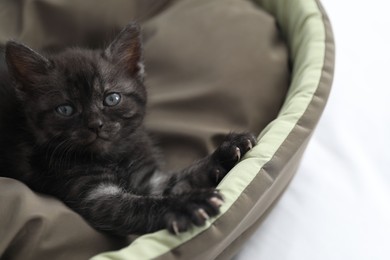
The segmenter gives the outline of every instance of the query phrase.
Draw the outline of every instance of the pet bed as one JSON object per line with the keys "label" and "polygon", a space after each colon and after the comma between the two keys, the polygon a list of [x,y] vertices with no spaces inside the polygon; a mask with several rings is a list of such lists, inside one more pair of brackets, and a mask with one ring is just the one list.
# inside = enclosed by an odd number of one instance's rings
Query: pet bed
{"label": "pet bed", "polygon": [[[0,178],[0,230],[3,234],[0,243],[0,256],[16,259],[84,259],[103,251],[114,250],[96,255],[91,259],[226,259],[232,257],[264,218],[293,176],[312,133],[326,103],[333,75],[334,47],[329,22],[319,2],[303,0],[214,1],[190,0],[156,2],[157,1],[118,1],[107,6],[104,1],[93,1],[94,8],[81,0],[75,10],[73,1],[30,1],[23,5],[2,3],[0,43],[15,37],[35,48],[54,48],[60,43],[93,45],[110,36],[103,37],[101,31],[111,32],[104,26],[108,18],[111,28],[121,28],[130,18],[142,21],[145,34],[145,57],[149,70],[150,101],[147,127],[167,154],[168,167],[178,167],[211,151],[222,135],[232,130],[237,131],[251,130],[258,133],[258,143],[218,186],[225,198],[220,215],[210,221],[203,227],[196,227],[175,237],[164,230],[138,237],[130,245],[94,231],[79,216],[68,209],[60,201],[34,193],[18,181]],[[83,16],[97,22],[83,23]],[[103,10],[106,16],[96,15],[98,9]],[[60,34],[56,28],[54,23],[61,26]]]}

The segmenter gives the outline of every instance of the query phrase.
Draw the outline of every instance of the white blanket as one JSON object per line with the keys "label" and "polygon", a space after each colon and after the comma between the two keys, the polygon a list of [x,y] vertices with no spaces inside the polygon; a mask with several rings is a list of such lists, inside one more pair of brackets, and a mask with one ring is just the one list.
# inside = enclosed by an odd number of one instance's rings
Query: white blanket
{"label": "white blanket", "polygon": [[386,260],[390,259],[390,3],[386,0],[373,0],[369,1],[355,0],[322,0],[333,26],[336,44],[336,70],[332,92],[326,109],[306,152],[299,171],[275,208],[235,259],[240,260],[259,259],[272,260],[307,260],[358,260],[363,259]]}

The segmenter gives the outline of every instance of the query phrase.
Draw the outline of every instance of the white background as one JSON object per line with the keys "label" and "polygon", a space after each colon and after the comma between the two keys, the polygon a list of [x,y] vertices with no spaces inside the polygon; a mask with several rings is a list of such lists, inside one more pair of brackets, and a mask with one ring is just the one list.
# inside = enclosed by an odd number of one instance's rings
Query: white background
{"label": "white background", "polygon": [[390,260],[390,2],[386,0],[321,0],[331,20],[336,44],[336,67],[333,87],[327,106],[303,159],[301,166],[292,182],[272,212],[239,254],[237,260],[261,259],[270,260],[318,260],[361,260]]}

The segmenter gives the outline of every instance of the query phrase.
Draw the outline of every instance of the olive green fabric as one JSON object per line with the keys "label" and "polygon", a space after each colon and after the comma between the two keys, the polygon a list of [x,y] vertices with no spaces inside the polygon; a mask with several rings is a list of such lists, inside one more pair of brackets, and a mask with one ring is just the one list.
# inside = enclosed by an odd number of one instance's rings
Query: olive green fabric
{"label": "olive green fabric", "polygon": [[58,260],[79,259],[87,259],[102,251],[118,249],[126,243],[123,241],[98,233],[88,225],[82,224],[84,222],[79,215],[71,211],[59,201],[53,198],[36,194],[29,189],[22,183],[12,179],[0,178],[0,259],[54,259]]}
{"label": "olive green fabric", "polygon": [[[274,18],[249,1],[225,0],[129,1],[125,0],[109,1],[42,0],[21,2],[9,0],[0,2],[0,45],[9,39],[19,40],[37,49],[51,50],[70,45],[94,47],[104,46],[131,19],[141,20],[144,33],[145,59],[148,76],[146,82],[149,94],[149,104],[146,124],[154,139],[163,150],[167,168],[178,168],[211,152],[223,135],[231,131],[250,131],[259,134],[270,121],[276,118],[285,97],[290,77],[288,65],[288,53]],[[84,259],[100,252],[118,249],[124,241],[103,235],[92,229],[76,214],[55,199],[35,194],[22,184],[14,180],[0,178],[1,213],[0,218],[0,234],[8,239],[0,239],[0,258],[23,259]],[[156,256],[177,246],[210,226],[211,222],[201,229],[194,229],[178,237],[173,236],[163,231],[141,237],[129,249],[134,251],[123,255],[124,259],[147,259],[150,253]],[[245,172],[258,172],[260,165],[238,168],[234,171],[242,171],[243,177],[224,182],[221,186],[228,199],[223,211],[227,210],[238,197],[241,187],[254,176],[245,176]],[[273,181],[267,174],[259,174],[260,178],[257,192],[265,192]],[[212,245],[199,240],[194,242],[195,252]],[[231,233],[231,225],[226,225],[225,235]],[[250,204],[243,208],[237,207],[236,211],[249,210]],[[182,250],[176,250],[174,256],[182,255]],[[115,253],[107,257],[117,258],[121,254]]]}
{"label": "olive green fabric", "polygon": [[106,253],[96,256],[92,260],[125,259],[134,257],[141,259],[224,259],[232,257],[254,228],[260,224],[265,213],[271,206],[286,187],[298,167],[300,160],[323,110],[330,91],[334,69],[334,46],[332,34],[328,18],[318,1],[298,0],[264,0],[258,2],[263,8],[275,16],[287,40],[292,60],[292,80],[288,94],[278,117],[263,130],[259,137],[259,142],[254,148],[229,174],[222,182],[219,188],[225,196],[226,203],[222,207],[222,214],[210,221],[206,227],[196,228],[178,237],[168,238],[166,233],[162,231],[143,236],[134,241],[130,246],[119,251]]}
{"label": "olive green fabric", "polygon": [[286,46],[279,32],[274,18],[260,9],[249,1],[225,0],[180,0],[164,12],[143,24],[144,32],[148,37],[145,44],[145,58],[148,74],[146,82],[149,92],[149,107],[146,127],[152,132],[160,146],[164,149],[165,159],[168,168],[179,168],[212,152],[222,137],[232,131],[250,131],[258,135],[265,126],[276,117],[285,97],[289,82],[288,54]]}

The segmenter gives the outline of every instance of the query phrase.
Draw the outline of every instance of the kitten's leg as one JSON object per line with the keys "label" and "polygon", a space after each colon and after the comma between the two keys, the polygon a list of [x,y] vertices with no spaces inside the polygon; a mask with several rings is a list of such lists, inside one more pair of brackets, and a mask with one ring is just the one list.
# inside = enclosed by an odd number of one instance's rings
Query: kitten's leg
{"label": "kitten's leg", "polygon": [[209,196],[213,193],[218,194],[217,197],[209,199],[216,205],[220,206],[223,202],[222,198],[214,187],[218,184],[223,177],[230,171],[243,155],[251,149],[256,143],[256,138],[250,134],[235,134],[233,133],[228,135],[214,153],[207,157],[195,163],[189,167],[179,172],[172,175],[166,180],[164,187],[163,195],[183,197],[177,207],[173,206],[171,210],[166,215],[167,226],[170,231],[175,233],[186,230],[190,227],[191,223],[198,225],[203,225],[208,218],[219,213],[218,207],[211,208],[209,205],[194,203],[195,198],[201,198],[205,196]]}
{"label": "kitten's leg", "polygon": [[256,137],[252,134],[248,133],[232,133],[227,135],[222,143],[211,156],[210,160],[205,162],[207,168],[211,178],[215,185],[219,183],[222,179],[240,160],[244,155],[256,145],[257,141]]}
{"label": "kitten's leg", "polygon": [[184,169],[171,176],[171,178],[165,190],[165,194],[179,194],[195,188],[208,188],[215,187],[222,179],[239,161],[256,143],[256,138],[251,134],[246,133],[242,134],[230,133],[232,134],[227,135],[224,140],[214,153],[196,162]]}
{"label": "kitten's leg", "polygon": [[[92,184],[78,185],[83,190],[71,192],[67,194],[78,194],[75,198],[64,199],[70,206],[84,217],[97,229],[120,235],[149,233],[166,227],[172,233],[177,233],[185,231],[194,224],[199,226],[203,225],[208,218],[217,215],[223,202],[222,196],[214,187],[239,160],[243,155],[255,145],[256,140],[251,134],[230,134],[211,156],[207,157],[178,173],[169,175],[156,170],[149,180],[150,195],[137,195],[126,191],[114,183],[101,184],[97,186]],[[86,187],[92,187],[86,191]]]}
{"label": "kitten's leg", "polygon": [[116,184],[112,183],[101,184],[81,193],[75,198],[68,197],[66,200],[67,204],[81,215],[94,227],[99,230],[122,236],[133,234],[140,234],[152,232],[166,228],[172,233],[178,233],[187,230],[192,224],[199,225],[203,225],[208,217],[217,215],[222,202],[222,198],[220,194],[212,189],[204,190],[199,190],[180,195],[162,196],[140,196],[126,191]]}

